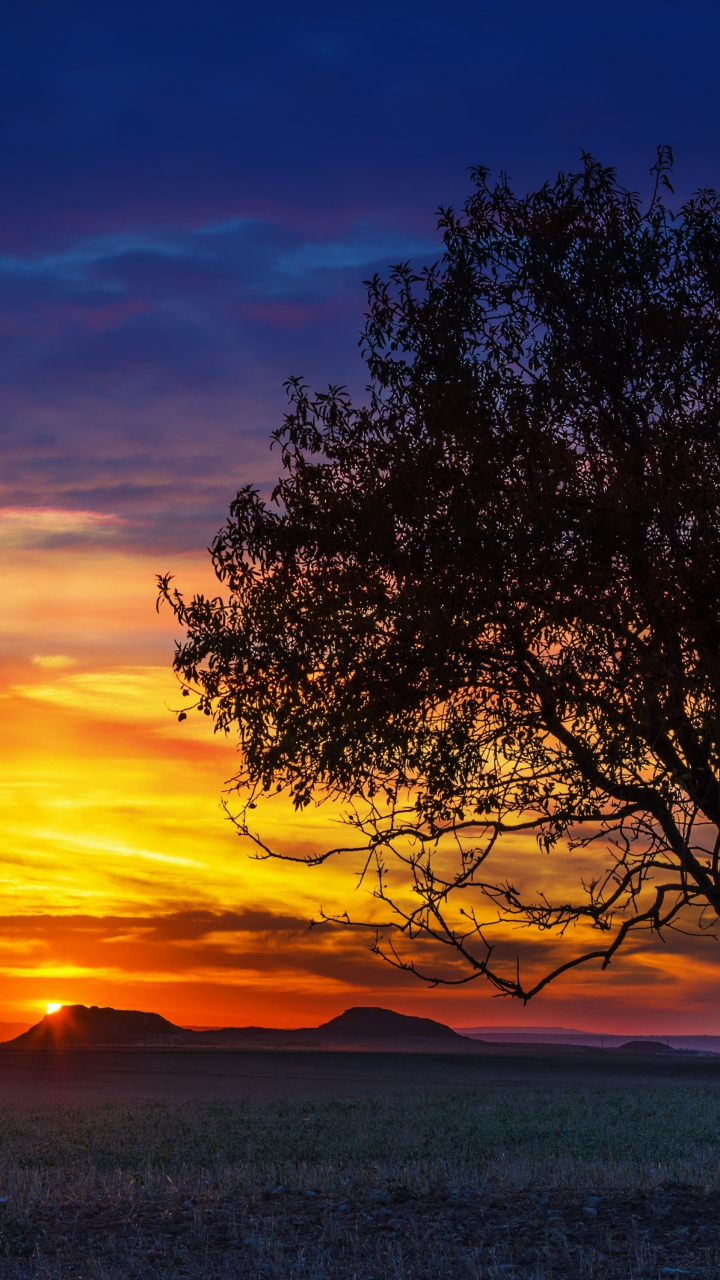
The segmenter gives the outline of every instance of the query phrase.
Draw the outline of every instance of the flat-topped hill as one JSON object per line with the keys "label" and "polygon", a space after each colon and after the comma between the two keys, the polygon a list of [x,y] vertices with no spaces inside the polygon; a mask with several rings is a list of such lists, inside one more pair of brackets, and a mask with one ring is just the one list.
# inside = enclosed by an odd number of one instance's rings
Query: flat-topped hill
{"label": "flat-topped hill", "polygon": [[450,1028],[429,1018],[412,1018],[389,1009],[349,1009],[320,1027],[307,1027],[296,1030],[275,1030],[263,1027],[227,1027],[201,1032],[185,1027],[177,1027],[166,1018],[135,1009],[101,1009],[96,1005],[64,1005],[6,1045],[16,1048],[49,1048],[63,1044],[179,1044],[195,1044],[199,1048],[215,1043],[242,1046],[261,1046],[327,1048],[333,1043],[394,1041],[456,1041],[461,1044],[468,1043]]}
{"label": "flat-topped hill", "polygon": [[318,1027],[317,1031],[326,1035],[346,1036],[358,1039],[414,1038],[421,1039],[449,1038],[459,1040],[464,1039],[446,1025],[430,1019],[405,1015],[379,1007],[353,1007]]}
{"label": "flat-topped hill", "polygon": [[314,1048],[326,1049],[335,1043],[346,1048],[350,1042],[455,1041],[461,1045],[470,1043],[443,1024],[429,1019],[404,1015],[387,1009],[367,1007],[352,1008],[319,1027],[294,1030],[276,1030],[258,1027],[228,1027],[211,1031],[198,1031],[176,1025],[156,1013],[79,1005],[67,1005],[46,1016],[34,1027],[6,1043],[16,1048],[47,1048],[56,1046],[167,1045],[194,1045],[200,1048],[212,1044],[242,1047]]}
{"label": "flat-topped hill", "polygon": [[43,1017],[42,1021],[9,1043],[16,1047],[40,1048],[62,1045],[113,1044],[122,1045],[165,1042],[185,1037],[187,1033],[156,1013],[131,1010],[119,1010],[109,1007],[69,1005]]}

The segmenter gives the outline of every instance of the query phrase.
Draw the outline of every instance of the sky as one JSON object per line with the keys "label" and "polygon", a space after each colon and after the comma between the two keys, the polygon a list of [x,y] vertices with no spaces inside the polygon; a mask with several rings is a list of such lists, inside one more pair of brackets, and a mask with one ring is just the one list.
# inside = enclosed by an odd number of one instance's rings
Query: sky
{"label": "sky", "polygon": [[[437,207],[463,202],[473,163],[505,171],[522,191],[577,165],[582,149],[615,166],[626,185],[645,191],[658,144],[674,147],[676,198],[720,182],[720,81],[716,67],[720,14],[714,3],[503,1],[287,3],[5,0],[0,17],[0,379],[0,793],[0,1020],[35,1022],[49,1000],[152,1009],[190,1025],[313,1025],[354,1004],[380,1004],[465,1026],[507,1022],[623,1031],[720,1033],[716,1000],[720,947],[681,937],[633,950],[609,975],[578,974],[526,1009],[495,1000],[480,986],[431,991],[383,967],[353,935],[306,927],[321,905],[331,910],[357,900],[351,865],[312,871],[250,860],[218,806],[222,787],[235,770],[234,745],[192,720],[176,723],[172,618],[155,610],[154,574],[171,571],[184,590],[213,589],[207,547],[241,484],[270,488],[279,464],[267,441],[284,410],[283,379],[301,373],[315,386],[341,382],[361,397],[366,379],[358,348],[367,277],[400,260],[431,261],[438,252]],[[282,807],[266,818],[273,838],[286,850],[309,849],[327,837],[338,815],[312,810],[302,825]]]}

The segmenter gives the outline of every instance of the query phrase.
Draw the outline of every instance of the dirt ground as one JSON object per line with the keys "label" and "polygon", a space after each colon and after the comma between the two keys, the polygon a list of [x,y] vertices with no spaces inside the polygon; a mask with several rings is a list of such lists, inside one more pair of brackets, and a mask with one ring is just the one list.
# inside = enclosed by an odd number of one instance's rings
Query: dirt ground
{"label": "dirt ground", "polygon": [[82,1276],[148,1278],[162,1276],[267,1278],[271,1280],[340,1280],[479,1278],[630,1280],[634,1277],[720,1276],[720,1194],[672,1183],[641,1191],[585,1196],[566,1191],[497,1193],[482,1187],[437,1187],[419,1195],[402,1186],[378,1188],[350,1186],[342,1193],[278,1186],[269,1190],[222,1195],[209,1186],[193,1194],[168,1187],[165,1194],[139,1188],[131,1199],[37,1207],[17,1217],[0,1204],[0,1276],[9,1280]]}

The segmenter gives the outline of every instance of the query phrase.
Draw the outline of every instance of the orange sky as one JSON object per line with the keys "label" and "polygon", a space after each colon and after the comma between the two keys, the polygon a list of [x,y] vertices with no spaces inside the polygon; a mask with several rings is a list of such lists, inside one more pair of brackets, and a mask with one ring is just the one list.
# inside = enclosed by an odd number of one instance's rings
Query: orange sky
{"label": "orange sky", "polygon": [[[527,1009],[494,999],[483,985],[432,991],[388,969],[366,952],[360,938],[330,930],[308,932],[307,924],[322,903],[328,910],[347,904],[354,892],[351,863],[313,870],[250,860],[218,806],[222,785],[235,769],[232,743],[214,738],[204,719],[178,724],[168,708],[179,704],[171,663],[173,619],[155,613],[154,573],[171,567],[185,588],[208,584],[207,556],[159,558],[116,548],[112,530],[88,513],[83,527],[70,529],[76,540],[63,548],[43,546],[44,514],[4,517],[0,512],[2,688],[0,694],[3,855],[0,867],[0,1021],[36,1021],[48,1001],[95,1003],[155,1010],[176,1021],[197,1024],[313,1025],[354,1004],[378,1003],[463,1025],[494,1023],[573,1026],[624,1032],[720,1032],[715,994],[720,963],[720,947],[679,937],[666,946],[643,946],[603,977],[589,973],[564,981]],[[287,848],[307,847],[328,837],[332,815],[322,808],[299,820],[283,804],[264,817],[264,831]],[[531,939],[519,939],[530,964],[536,953]],[[538,859],[538,883],[550,864]]]}

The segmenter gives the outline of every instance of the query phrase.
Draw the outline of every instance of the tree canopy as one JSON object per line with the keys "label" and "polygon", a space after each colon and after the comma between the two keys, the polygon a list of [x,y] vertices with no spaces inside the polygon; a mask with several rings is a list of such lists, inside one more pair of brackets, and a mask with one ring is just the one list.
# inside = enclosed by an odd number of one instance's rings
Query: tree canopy
{"label": "tree canopy", "polygon": [[[240,830],[252,835],[250,811],[263,793],[290,792],[297,809],[329,796],[345,801],[353,835],[344,847],[362,851],[386,916],[372,915],[374,950],[433,982],[488,978],[498,992],[528,999],[559,974],[594,959],[606,966],[634,931],[711,927],[720,910],[720,207],[714,191],[700,191],[674,214],[667,206],[671,153],[659,148],[653,196],[645,203],[587,154],[580,169],[522,197],[478,167],[465,208],[440,210],[444,249],[437,264],[415,273],[407,263],[369,281],[369,309],[361,342],[371,378],[364,403],[355,404],[341,386],[314,395],[300,378],[289,379],[290,410],[274,438],[281,448],[282,474],[269,502],[250,485],[239,492],[211,550],[223,595],[185,600],[164,577],[160,588],[188,633],[174,663],[193,705],[239,737]],[[519,970],[494,963],[492,927],[508,921],[564,936],[567,954],[528,986]],[[560,901],[508,878],[505,850],[534,835],[526,855],[529,880],[543,881],[543,854],[586,858],[589,871]],[[419,944],[461,963],[450,970],[417,961]],[[337,848],[299,859],[315,864],[344,852]],[[275,855],[255,833],[260,852]]]}

